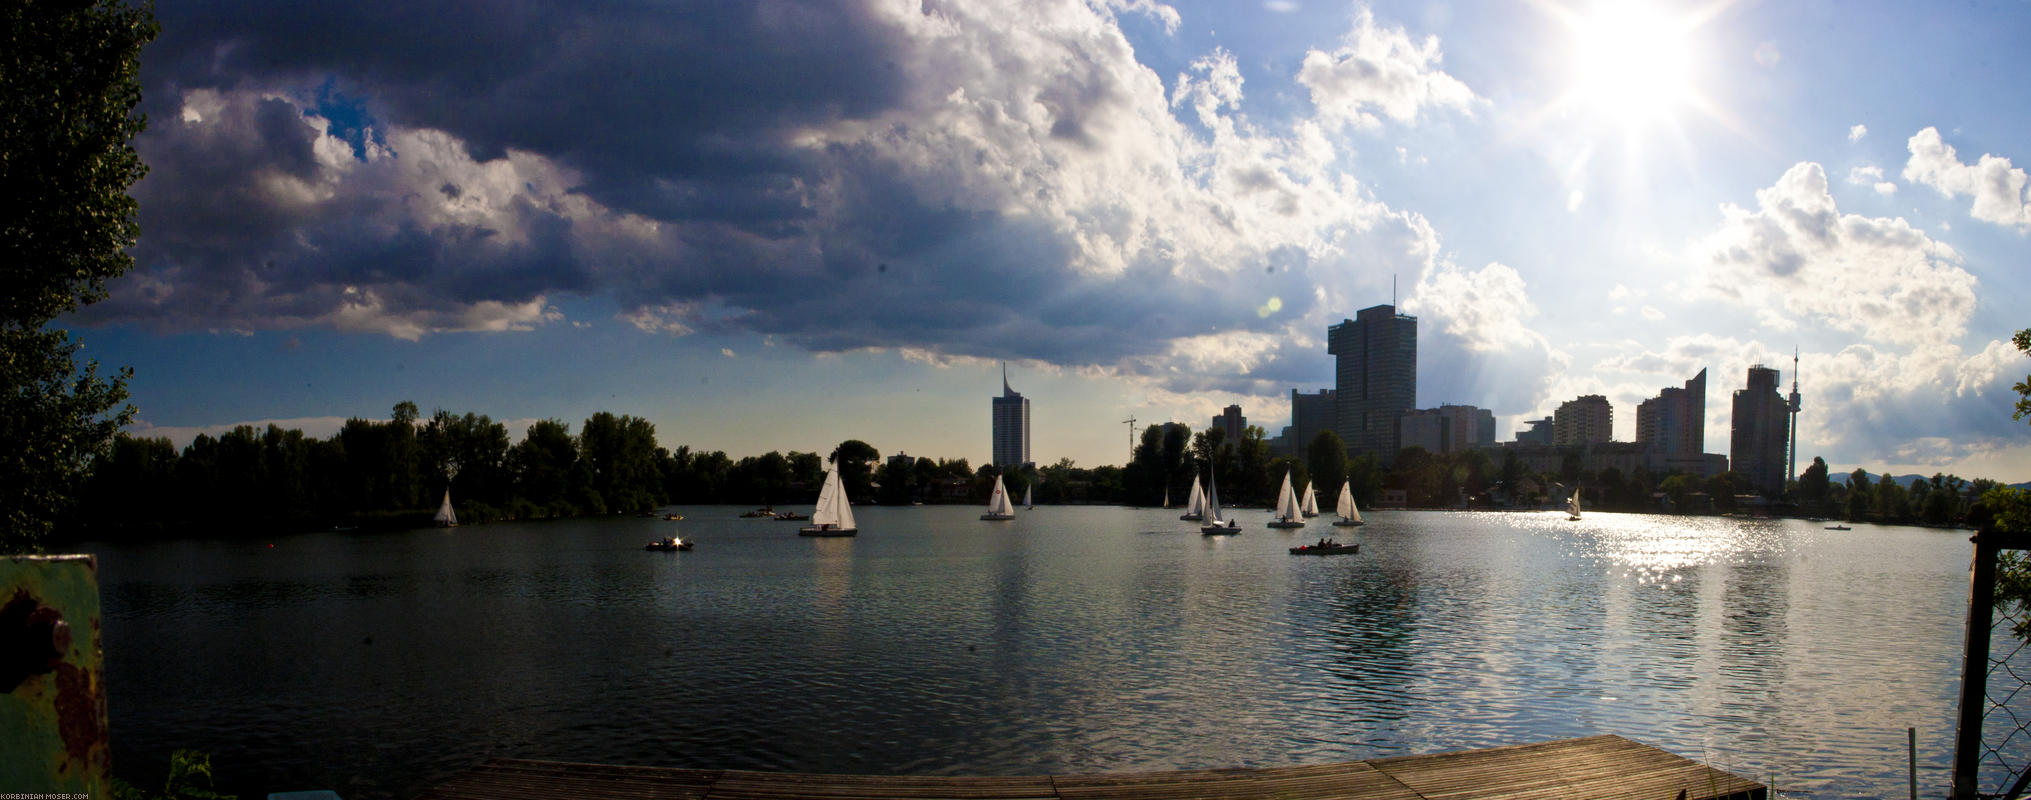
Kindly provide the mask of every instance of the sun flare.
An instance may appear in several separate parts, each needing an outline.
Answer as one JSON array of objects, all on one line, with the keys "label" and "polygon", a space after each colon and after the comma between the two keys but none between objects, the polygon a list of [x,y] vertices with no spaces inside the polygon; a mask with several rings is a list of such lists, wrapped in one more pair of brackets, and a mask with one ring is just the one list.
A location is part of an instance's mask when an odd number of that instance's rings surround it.
[{"label": "sun flare", "polygon": [[1678,15],[1665,8],[1645,2],[1609,0],[1580,11],[1568,10],[1561,15],[1570,30],[1570,102],[1590,115],[1632,129],[1672,123],[1676,112],[1698,103],[1700,59],[1696,44],[1696,29],[1703,20],[1699,15]]}]

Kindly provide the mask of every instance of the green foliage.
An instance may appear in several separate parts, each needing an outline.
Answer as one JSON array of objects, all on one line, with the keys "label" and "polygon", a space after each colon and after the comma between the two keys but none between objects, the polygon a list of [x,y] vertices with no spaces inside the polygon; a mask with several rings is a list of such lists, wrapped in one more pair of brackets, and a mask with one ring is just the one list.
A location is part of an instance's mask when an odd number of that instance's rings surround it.
[{"label": "green foliage", "polygon": [[131,142],[146,126],[146,118],[134,111],[141,98],[138,55],[159,29],[149,8],[114,2],[30,2],[0,3],[0,136],[0,257],[6,289],[0,293],[0,320],[16,331],[34,330],[63,313],[103,298],[105,281],[132,268],[128,250],[138,238],[137,205],[127,189],[147,172]]},{"label": "green foliage", "polygon": [[77,347],[64,332],[31,330],[0,326],[0,450],[0,552],[34,551],[73,504],[94,461],[107,452],[116,432],[133,417],[133,407],[124,405],[129,369],[110,382],[99,380],[95,360],[78,372],[72,359]]},{"label": "green foliage", "polygon": [[[1270,485],[1280,488],[1287,474],[1292,484],[1293,492],[1298,494],[1302,503],[1302,493],[1308,479],[1307,468],[1303,460],[1295,456],[1281,456],[1271,460],[1268,471]],[[1263,499],[1262,506],[1273,507],[1278,500],[1276,489],[1272,489],[1268,496]]]},{"label": "green foliage", "polygon": [[874,465],[880,458],[880,453],[871,445],[857,438],[844,441],[833,450],[828,459],[840,472],[842,485],[850,499],[874,499],[870,490]]},{"label": "green foliage", "polygon": [[[1326,498],[1337,498],[1339,487],[1347,480],[1348,460],[1344,443],[1334,431],[1322,430],[1307,444],[1306,453],[1309,476],[1317,485],[1318,491]],[[1332,502],[1322,498],[1321,502]]]},{"label": "green foliage", "polygon": [[146,123],[133,109],[139,104],[138,54],[158,29],[150,11],[109,2],[16,2],[0,4],[0,288],[0,451],[0,552],[35,550],[73,504],[92,461],[106,453],[116,432],[134,412],[125,405],[128,369],[101,381],[94,361],[79,369],[74,360],[77,347],[63,331],[44,329],[56,316],[104,297],[104,282],[132,267],[127,249],[137,240],[136,204],[127,191],[146,171],[130,142]]},{"label": "green foliage", "polygon": [[[2013,415],[2013,420],[2022,420],[2031,415],[2031,376],[2027,376],[2025,380],[2013,385],[2013,390],[2019,394]],[[2015,333],[2013,337],[2013,344],[2023,353],[2031,356],[2031,329],[2024,329]]]},{"label": "green foliage", "polygon": [[210,755],[196,750],[180,749],[171,753],[168,773],[161,793],[150,792],[114,778],[111,795],[117,800],[231,800],[236,796],[217,791]]},{"label": "green foliage", "polygon": [[[2031,642],[2031,552],[2004,550],[1998,556],[1995,583],[1995,602],[1997,608],[2010,609],[2019,622],[2012,631],[2021,639]],[[2019,534],[2031,533],[2031,492],[2005,487],[1996,487],[1981,495],[1980,502],[1989,515],[1988,529],[2001,532]]]}]

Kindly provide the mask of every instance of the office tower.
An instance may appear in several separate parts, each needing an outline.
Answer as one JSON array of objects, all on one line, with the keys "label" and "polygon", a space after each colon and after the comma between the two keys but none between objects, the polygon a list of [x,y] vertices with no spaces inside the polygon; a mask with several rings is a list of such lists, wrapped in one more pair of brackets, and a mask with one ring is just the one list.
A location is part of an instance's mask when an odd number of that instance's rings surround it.
[{"label": "office tower", "polygon": [[1598,442],[1612,441],[1612,406],[1603,395],[1586,395],[1564,403],[1554,413],[1553,444],[1560,446],[1575,446]]},{"label": "office tower", "polygon": [[1447,419],[1452,427],[1450,435],[1451,451],[1494,447],[1495,425],[1492,411],[1472,406],[1446,404],[1433,410]]},{"label": "office tower", "polygon": [[1640,403],[1637,409],[1636,442],[1650,445],[1652,451],[1661,460],[1684,456],[1698,456],[1704,449],[1706,370],[1702,369],[1695,377],[1686,381],[1683,387],[1665,387],[1658,396]]},{"label": "office tower", "polygon": [[1328,328],[1328,352],[1336,357],[1335,424],[1340,436],[1352,455],[1371,454],[1383,465],[1391,462],[1399,445],[1399,418],[1415,409],[1417,375],[1416,352],[1416,317],[1396,313],[1392,305],[1380,305],[1358,311],[1356,318]]},{"label": "office tower", "polygon": [[993,448],[991,463],[1004,469],[1014,469],[1030,462],[1030,407],[1029,400],[1009,387],[1004,363],[1004,389],[1002,395],[992,398]]},{"label": "office tower", "polygon": [[1246,425],[1246,419],[1243,415],[1240,405],[1236,404],[1225,407],[1222,414],[1213,417],[1209,429],[1216,428],[1223,430],[1226,442],[1239,442]]},{"label": "office tower", "polygon": [[1785,482],[1784,468],[1789,404],[1779,392],[1780,372],[1758,364],[1748,369],[1746,387],[1733,393],[1730,459],[1732,470],[1743,475],[1757,492],[1771,498],[1781,495]]},{"label": "office tower", "polygon": [[1322,431],[1333,430],[1338,434],[1336,425],[1335,392],[1331,389],[1321,389],[1317,393],[1307,394],[1291,389],[1292,423],[1286,434],[1291,452],[1301,455],[1306,454],[1313,439]]}]

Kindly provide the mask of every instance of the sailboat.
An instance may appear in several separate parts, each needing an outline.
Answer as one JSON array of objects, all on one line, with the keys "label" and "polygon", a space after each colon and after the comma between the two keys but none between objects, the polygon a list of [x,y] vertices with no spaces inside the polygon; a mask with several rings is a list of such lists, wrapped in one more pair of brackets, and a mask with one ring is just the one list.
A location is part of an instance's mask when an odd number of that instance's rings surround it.
[{"label": "sailboat", "polygon": [[981,516],[981,520],[999,521],[1012,520],[1014,508],[1007,495],[1002,477],[997,475],[986,513]]},{"label": "sailboat", "polygon": [[1338,527],[1347,527],[1360,526],[1364,524],[1351,490],[1351,482],[1343,482],[1343,487],[1337,502],[1336,512],[1341,518],[1332,524]]},{"label": "sailboat", "polygon": [[1195,474],[1189,497],[1186,506],[1186,513],[1180,516],[1180,520],[1197,521],[1204,519],[1205,501],[1205,495]]},{"label": "sailboat", "polygon": [[857,528],[847,495],[836,466],[828,470],[815,508],[811,516],[812,525],[800,528],[799,536],[840,537],[849,537],[857,535]]},{"label": "sailboat", "polygon": [[1577,521],[1581,520],[1581,507],[1579,495],[1579,491],[1576,487],[1569,495],[1567,510],[1569,514],[1569,521]]},{"label": "sailboat", "polygon": [[449,497],[449,487],[446,488],[440,508],[434,517],[434,521],[438,527],[457,527],[459,524]]},{"label": "sailboat", "polygon": [[1288,470],[1279,490],[1275,518],[1268,523],[1268,527],[1275,529],[1284,529],[1301,528],[1305,526],[1292,486],[1290,474]]},{"label": "sailboat", "polygon": [[1303,494],[1300,510],[1303,517],[1312,518],[1320,515],[1313,483],[1309,480]]},{"label": "sailboat", "polygon": [[1203,517],[1206,523],[1201,526],[1202,535],[1234,535],[1240,533],[1240,526],[1237,520],[1222,520],[1220,516],[1216,482],[1210,475],[1204,497]]},{"label": "sailboat", "polygon": [[1033,493],[1033,485],[1027,485],[1026,488],[1024,504],[1027,510],[1034,510]]}]

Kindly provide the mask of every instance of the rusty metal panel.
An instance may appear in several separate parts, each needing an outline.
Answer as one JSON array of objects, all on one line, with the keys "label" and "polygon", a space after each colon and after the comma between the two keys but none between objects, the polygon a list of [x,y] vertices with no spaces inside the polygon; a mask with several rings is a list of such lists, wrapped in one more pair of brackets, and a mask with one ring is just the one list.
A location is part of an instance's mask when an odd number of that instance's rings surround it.
[{"label": "rusty metal panel", "polygon": [[0,556],[0,792],[109,797],[110,761],[100,633],[101,612],[95,561],[91,555]]}]

